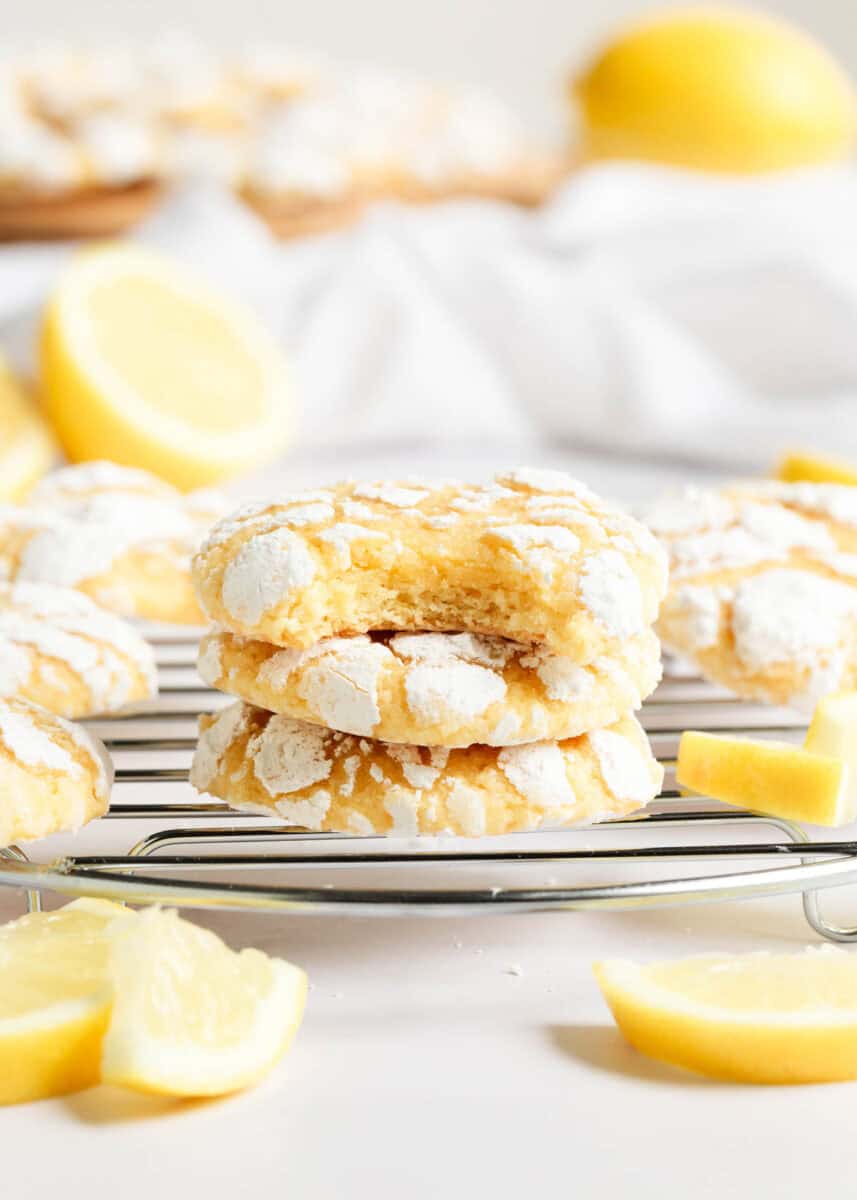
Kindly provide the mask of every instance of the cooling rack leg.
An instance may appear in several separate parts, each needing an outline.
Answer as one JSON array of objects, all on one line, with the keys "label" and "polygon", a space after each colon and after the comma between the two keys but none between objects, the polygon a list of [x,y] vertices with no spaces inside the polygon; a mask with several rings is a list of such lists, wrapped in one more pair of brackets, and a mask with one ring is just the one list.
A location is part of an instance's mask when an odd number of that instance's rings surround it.
[{"label": "cooling rack leg", "polygon": [[[857,941],[857,928],[836,926],[827,921],[823,915],[820,903],[820,894],[818,890],[804,891],[802,897],[803,910],[807,921],[813,930],[828,940],[845,943]],[[794,842],[809,842],[808,834],[801,828],[785,820],[777,818],[771,818],[763,822],[781,830]],[[805,863],[813,860],[809,856],[800,860]]]},{"label": "cooling rack leg", "polygon": [[[26,900],[26,906],[28,914],[42,911],[41,895],[39,891],[35,890],[27,890],[25,894]],[[11,847],[0,848],[0,855],[9,859],[16,860],[22,862],[28,862],[29,860],[25,853],[17,846],[9,846]]]}]

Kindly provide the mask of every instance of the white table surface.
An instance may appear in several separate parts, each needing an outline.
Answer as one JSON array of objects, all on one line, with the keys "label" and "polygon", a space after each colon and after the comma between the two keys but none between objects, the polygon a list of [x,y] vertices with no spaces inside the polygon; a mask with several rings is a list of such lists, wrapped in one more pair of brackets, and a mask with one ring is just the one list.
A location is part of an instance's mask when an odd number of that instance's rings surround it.
[{"label": "white table surface", "polygon": [[[717,1085],[649,1062],[622,1044],[590,973],[592,960],[613,956],[652,958],[712,950],[796,949],[814,941],[795,896],[776,900],[634,913],[562,914],[473,919],[397,920],[222,915],[199,917],[235,946],[256,945],[302,964],[312,980],[307,1016],[292,1052],[263,1086],[217,1103],[178,1104],[100,1088],[55,1101],[0,1110],[0,1196],[24,1200],[60,1195],[66,1200],[202,1196],[215,1200],[260,1193],[314,1200],[337,1198],[521,1197],[531,1193],[612,1198],[845,1196],[854,1192],[853,1140],[857,1085],[769,1089]],[[289,486],[316,483],[325,474],[463,470],[462,456],[434,452],[349,464],[347,457],[284,470]],[[565,458],[564,462],[603,491],[631,495],[653,490],[672,472]],[[134,834],[123,821],[79,835],[74,848],[128,847]],[[0,892],[0,919],[21,912],[21,896]],[[848,917],[848,897],[841,891],[830,904],[837,916]],[[69,844],[54,840],[41,855],[59,852]]]}]

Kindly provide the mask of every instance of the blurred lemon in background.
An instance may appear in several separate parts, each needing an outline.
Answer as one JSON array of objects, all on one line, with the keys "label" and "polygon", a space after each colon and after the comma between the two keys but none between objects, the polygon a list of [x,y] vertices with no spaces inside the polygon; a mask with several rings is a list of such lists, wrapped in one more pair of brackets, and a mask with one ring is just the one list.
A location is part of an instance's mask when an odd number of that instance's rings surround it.
[{"label": "blurred lemon in background", "polygon": [[800,30],[761,14],[725,9],[695,8],[659,14],[624,31],[605,47],[570,86],[580,110],[584,158],[630,158],[725,172],[750,172],[780,169],[841,159],[849,153],[855,137],[857,105],[852,84],[831,56]]},{"label": "blurred lemon in background", "polygon": [[183,490],[207,485],[246,471],[275,457],[290,441],[293,425],[291,391],[286,363],[280,348],[251,313],[214,292],[173,264],[139,248],[116,246],[80,254],[62,275],[45,313],[40,352],[41,381],[45,409],[70,460],[105,459],[150,470]]},{"label": "blurred lemon in background", "polygon": [[0,359],[0,501],[20,501],[41,476],[49,470],[57,454],[58,448],[40,412],[5,362]]}]

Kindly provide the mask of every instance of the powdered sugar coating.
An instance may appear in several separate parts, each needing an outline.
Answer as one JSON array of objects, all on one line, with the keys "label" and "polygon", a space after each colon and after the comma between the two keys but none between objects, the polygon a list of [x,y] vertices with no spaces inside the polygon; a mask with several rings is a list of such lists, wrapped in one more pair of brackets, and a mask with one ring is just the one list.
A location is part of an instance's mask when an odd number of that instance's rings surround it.
[{"label": "powdered sugar coating", "polygon": [[117,710],[129,702],[150,698],[158,688],[152,648],[129,625],[98,607],[84,595],[71,590],[33,583],[4,584],[0,584],[0,695],[18,695],[32,700],[60,715],[78,717]]},{"label": "powdered sugar coating", "polygon": [[[198,595],[212,620],[235,633],[291,648],[306,648],[328,637],[380,630],[442,632],[457,628],[527,643],[541,643],[583,665],[652,622],[665,585],[665,553],[648,531],[623,512],[600,502],[586,486],[560,474],[520,471],[484,484],[445,483],[417,486],[407,482],[345,483],[326,490],[324,499],[300,502],[300,496],[243,509],[215,527],[194,562]],[[242,591],[254,593],[253,603],[235,598],[234,564],[241,563]],[[248,557],[254,544],[273,548],[251,568]],[[300,554],[302,569],[294,580],[291,567],[275,560]],[[277,588],[271,580],[281,571],[290,585]],[[279,552],[277,540],[283,531],[298,541],[284,538]],[[297,511],[301,524],[295,529],[290,516]]]},{"label": "powdered sugar coating", "polygon": [[612,638],[624,639],[639,633],[646,623],[639,580],[625,558],[616,549],[608,549],[589,556],[585,559],[579,582],[579,592],[580,600]]},{"label": "powdered sugar coating", "polygon": [[0,512],[0,578],[46,583],[80,589],[104,606],[131,615],[179,623],[200,623],[200,614],[191,590],[189,558],[201,541],[207,527],[223,509],[223,501],[213,492],[184,495],[146,472],[97,461],[65,468],[47,477],[34,489],[27,508],[7,508]]},{"label": "powdered sugar coating", "polygon": [[649,516],[665,540],[671,554],[674,584],[662,608],[659,629],[668,648],[695,663],[704,674],[744,695],[804,709],[826,690],[857,685],[857,578],[852,569],[857,551],[857,507],[852,488],[826,484],[789,484],[765,481],[755,484],[741,484],[714,493],[691,491],[656,507]]},{"label": "powdered sugar coating", "polygon": [[353,734],[394,742],[448,746],[482,743],[496,745],[575,736],[594,724],[609,723],[634,707],[656,686],[660,675],[660,652],[656,637],[648,630],[584,667],[545,649],[479,635],[427,633],[328,638],[305,650],[280,650],[270,644],[220,631],[208,635],[201,644],[199,671],[207,683],[273,711]]},{"label": "powdered sugar coating", "polygon": [[222,597],[227,613],[237,620],[254,623],[270,608],[291,596],[295,591],[307,586],[315,576],[315,563],[304,541],[286,529],[275,529],[270,532],[254,536],[244,544],[235,559],[229,563],[223,578]]},{"label": "powdered sugar coating", "polygon": [[[627,795],[617,795],[606,781],[590,737],[496,749],[482,745],[449,751],[363,740],[271,714],[248,705],[237,705],[238,717],[230,709],[204,721],[191,777],[196,786],[250,811],[270,811],[286,822],[316,829],[410,837],[427,833],[478,836],[624,814],[655,795],[663,777],[639,725],[628,717],[610,727],[617,746],[606,745],[601,754],[613,753],[614,775]],[[645,770],[649,785],[643,790],[639,770],[631,772],[632,761]],[[620,744],[628,741],[627,761],[620,759]],[[211,761],[219,765],[212,776]],[[223,730],[230,732],[225,747]]]},{"label": "powdered sugar coating", "polygon": [[84,730],[23,699],[0,699],[0,847],[15,841],[27,841],[56,832],[75,829],[107,810],[113,768],[102,744]]},{"label": "powdered sugar coating", "polygon": [[820,650],[836,646],[842,637],[842,624],[845,619],[857,617],[857,589],[806,571],[778,569],[748,578],[737,587],[733,604],[732,628],[734,632],[736,655],[750,670],[759,670],[774,663],[813,661]]},{"label": "powdered sugar coating", "polygon": [[532,743],[527,745],[502,748],[498,755],[498,765],[513,787],[533,806],[545,809],[558,808],[575,803],[575,795],[567,775],[565,760],[557,743]]}]

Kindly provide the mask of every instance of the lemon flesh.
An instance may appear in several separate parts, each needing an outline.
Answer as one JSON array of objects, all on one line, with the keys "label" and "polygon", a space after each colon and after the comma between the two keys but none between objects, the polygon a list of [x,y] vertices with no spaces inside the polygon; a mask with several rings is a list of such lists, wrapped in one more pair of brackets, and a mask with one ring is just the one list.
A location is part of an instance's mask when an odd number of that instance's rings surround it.
[{"label": "lemon flesh", "polygon": [[798,29],[761,14],[718,9],[692,8],[655,17],[631,28],[609,43],[571,86],[581,115],[584,154],[593,158],[631,158],[726,172],[751,172],[787,168],[845,158],[852,147],[857,127],[857,105],[850,81],[829,54]]},{"label": "lemon flesh", "polygon": [[23,1102],[74,1091],[99,1082],[101,1043],[110,1015],[112,991],[108,973],[108,945],[105,935],[108,925],[124,916],[121,906],[99,901],[76,901],[55,913],[33,914],[0,928],[0,1104]]},{"label": "lemon flesh", "polygon": [[595,964],[595,975],[620,1030],[632,1046],[652,1058],[719,1079],[760,1084],[794,1084],[857,1079],[857,956],[826,946],[799,954],[704,955],[677,961],[644,965],[616,959]]},{"label": "lemon flesh", "polygon": [[205,286],[178,266],[141,249],[118,246],[80,254],[63,273],[45,313],[40,350],[41,380],[46,410],[69,457],[74,461],[102,458],[150,470],[185,490],[210,484],[260,465],[279,454],[291,439],[293,420],[288,370],[281,350],[251,314]]},{"label": "lemon flesh", "polygon": [[22,501],[30,489],[51,467],[57,455],[58,448],[43,417],[5,363],[0,360],[0,501]]},{"label": "lemon flesh", "polygon": [[180,919],[175,913],[153,909],[142,912],[134,923],[119,930],[111,945],[110,966],[115,989],[114,1011],[103,1045],[102,1078],[106,1082],[147,1092],[183,1096],[219,1095],[246,1087],[263,1077],[287,1050],[302,1019],[307,987],[305,974],[297,967],[251,949],[233,953],[216,935]]},{"label": "lemon flesh", "polygon": [[802,452],[790,452],[783,457],[777,467],[776,477],[787,482],[829,482],[853,486],[857,485],[857,464],[837,458]]},{"label": "lemon flesh", "polygon": [[854,819],[847,764],[839,757],[786,743],[687,731],[681,736],[676,771],[679,785],[699,794],[753,811],[825,826],[837,826]]}]

